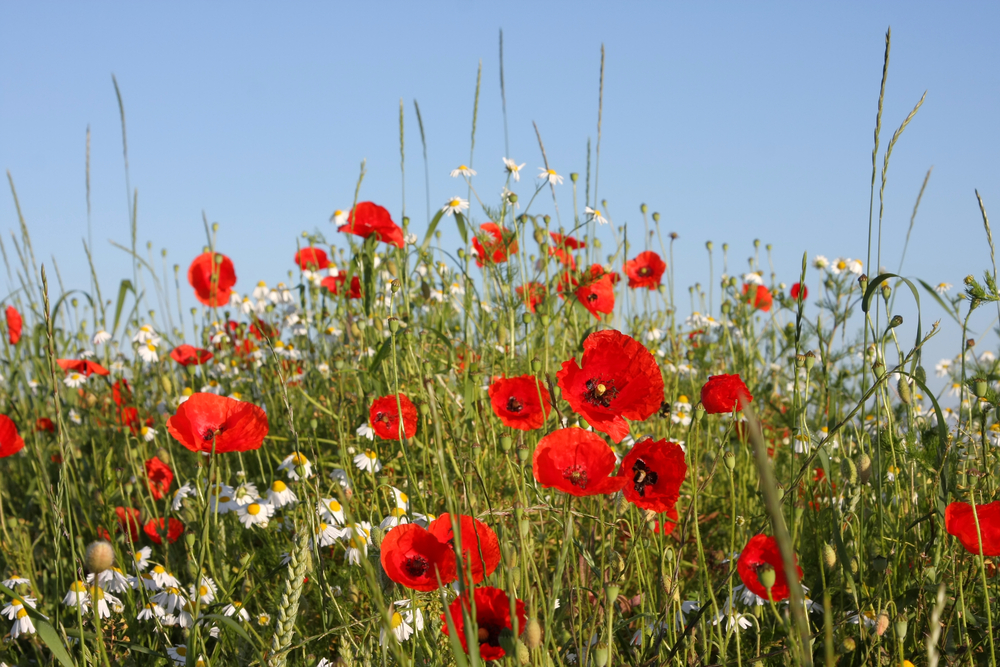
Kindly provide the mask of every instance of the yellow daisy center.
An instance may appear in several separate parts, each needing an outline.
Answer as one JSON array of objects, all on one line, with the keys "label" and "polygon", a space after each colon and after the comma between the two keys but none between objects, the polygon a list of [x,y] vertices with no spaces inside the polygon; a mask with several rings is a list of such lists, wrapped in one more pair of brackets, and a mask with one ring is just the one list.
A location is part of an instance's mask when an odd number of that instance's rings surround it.
[{"label": "yellow daisy center", "polygon": [[281,480],[276,480],[272,485],[272,491],[279,493],[283,492],[287,489],[287,485]]},{"label": "yellow daisy center", "polygon": [[261,506],[256,503],[251,503],[247,508],[247,513],[254,516],[258,515],[261,511]]}]

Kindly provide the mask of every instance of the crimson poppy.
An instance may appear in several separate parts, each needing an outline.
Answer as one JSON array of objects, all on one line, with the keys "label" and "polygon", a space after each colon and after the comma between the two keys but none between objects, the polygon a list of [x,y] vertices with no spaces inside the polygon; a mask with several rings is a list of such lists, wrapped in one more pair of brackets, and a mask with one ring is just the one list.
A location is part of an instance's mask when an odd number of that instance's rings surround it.
[{"label": "crimson poppy", "polygon": [[165,535],[168,541],[172,544],[177,541],[184,531],[184,526],[182,522],[177,519],[171,517],[168,522],[165,518],[156,519],[152,519],[145,524],[144,531],[151,541],[158,545],[162,544],[162,537]]},{"label": "crimson poppy", "polygon": [[530,374],[516,377],[495,379],[488,390],[493,411],[505,426],[524,431],[541,428],[551,411],[551,407],[547,387]]},{"label": "crimson poppy", "polygon": [[23,321],[22,317],[16,308],[12,305],[8,305],[5,312],[6,320],[8,331],[8,340],[11,345],[16,345],[19,341],[22,335],[23,325]]},{"label": "crimson poppy", "polygon": [[[789,598],[789,588],[783,560],[776,539],[770,536],[760,534],[751,538],[740,554],[737,564],[737,571],[746,588],[763,599],[768,599],[768,593],[767,589],[760,580],[760,571],[766,568],[774,569],[774,582],[770,592],[773,600],[777,602]],[[802,578],[802,570],[797,564],[798,578]]]},{"label": "crimson poppy", "polygon": [[127,426],[132,433],[138,435],[140,428],[140,422],[137,409],[134,407],[125,407],[120,409],[119,414],[119,421],[122,426]]},{"label": "crimson poppy", "polygon": [[[946,507],[945,516],[946,531],[957,538],[963,546],[969,553],[980,554],[980,534],[982,539],[982,555],[989,557],[1000,556],[1000,501],[995,501],[987,504],[976,504],[974,515],[972,505],[962,502],[952,502]],[[976,524],[977,517],[979,528],[978,535]]]},{"label": "crimson poppy", "polygon": [[147,475],[147,480],[149,488],[154,500],[161,500],[168,492],[174,477],[173,472],[169,465],[162,461],[157,455],[145,462],[145,468]]},{"label": "crimson poppy", "polygon": [[641,422],[657,412],[664,400],[664,382],[653,355],[640,343],[630,337],[615,330],[605,330],[590,334],[583,344],[584,351],[579,366],[573,358],[564,362],[557,376],[562,394],[576,413],[581,415],[595,429],[609,435],[615,443],[620,442],[628,433],[629,427],[625,419]]},{"label": "crimson poppy", "polygon": [[641,508],[659,512],[666,512],[674,508],[679,498],[680,488],[685,478],[687,469],[684,451],[678,444],[664,440],[655,441],[651,438],[645,438],[636,443],[623,460],[619,474],[627,480],[622,492],[626,499]]},{"label": "crimson poppy", "polygon": [[[346,283],[347,273],[341,272],[334,276],[328,276],[322,279],[321,285],[330,291],[332,294],[337,295]],[[362,296],[360,279],[358,275],[353,275],[351,282],[350,289],[347,295],[349,299],[360,299]]]},{"label": "crimson poppy", "polygon": [[508,259],[508,255],[518,253],[518,247],[515,233],[492,222],[480,224],[481,233],[474,236],[472,242],[475,253],[476,266],[483,267],[485,261],[493,263],[505,263]]},{"label": "crimson poppy", "polygon": [[743,284],[743,294],[754,308],[763,312],[767,312],[771,309],[772,303],[772,296],[768,289],[764,285],[748,284]]},{"label": "crimson poppy", "polygon": [[614,453],[608,444],[596,433],[575,427],[557,430],[541,439],[536,447],[533,458],[533,473],[536,481],[547,487],[552,487],[575,496],[586,496],[613,493],[622,489],[627,481],[625,477],[613,475],[617,461]]},{"label": "crimson poppy", "polygon": [[[613,311],[615,302],[614,289],[614,274],[606,273],[601,265],[595,264],[590,267],[589,276],[585,273],[575,290],[575,294],[579,302],[596,318],[600,319],[600,314],[607,314]],[[574,280],[574,285],[578,282]]]},{"label": "crimson poppy", "polygon": [[738,374],[723,374],[711,376],[703,386],[701,392],[701,401],[708,414],[730,413],[736,410],[742,410],[744,406],[752,402],[753,398],[748,389]]},{"label": "crimson poppy", "polygon": [[132,395],[130,386],[126,378],[121,378],[112,385],[112,397],[115,404],[120,407],[123,403],[131,402]]},{"label": "crimson poppy", "polygon": [[370,422],[373,429],[379,437],[391,440],[400,440],[400,409],[401,407],[403,431],[407,439],[414,437],[417,430],[417,409],[407,396],[400,393],[397,400],[397,395],[384,396],[374,400],[370,408]]},{"label": "crimson poppy", "polygon": [[213,358],[213,353],[208,350],[197,348],[191,345],[183,344],[171,350],[170,357],[175,361],[183,366],[196,365],[204,364]]},{"label": "crimson poppy", "polygon": [[550,257],[554,257],[571,270],[576,270],[576,263],[572,254],[564,248],[560,247],[554,247],[550,246],[548,250]]},{"label": "crimson poppy", "polygon": [[16,424],[7,415],[0,415],[0,458],[4,458],[12,455],[20,451],[24,446],[24,440],[19,434]]},{"label": "crimson poppy", "polygon": [[532,313],[536,312],[536,307],[544,301],[546,294],[546,285],[536,282],[530,282],[525,285],[519,286],[515,289],[519,299],[524,302],[528,311]]},{"label": "crimson poppy", "polygon": [[220,453],[252,450],[260,447],[269,430],[268,418],[263,409],[251,403],[209,393],[194,393],[178,407],[177,412],[167,420],[167,431],[186,448],[195,452],[216,452]]},{"label": "crimson poppy", "polygon": [[[500,635],[504,629],[513,630],[510,601],[507,595],[502,589],[491,587],[480,587],[473,591],[476,626],[478,630],[479,654],[483,661],[501,660],[506,654],[501,646]],[[448,611],[463,649],[468,654],[468,649],[463,610],[471,616],[472,608],[467,591],[460,597],[455,599],[449,606]],[[515,598],[515,609],[518,633],[526,627],[526,617],[524,601]],[[442,614],[442,629],[446,636],[450,634],[449,625],[444,614]]]},{"label": "crimson poppy", "polygon": [[[140,520],[140,511],[135,508],[127,508],[119,506],[114,509],[117,519],[117,524],[116,533],[122,533],[128,531],[130,535],[131,542],[136,542],[139,536]],[[110,541],[111,537],[107,530],[102,527],[98,527],[98,534],[106,540]]]},{"label": "crimson poppy", "polygon": [[202,304],[212,307],[218,307],[227,304],[232,294],[232,288],[237,280],[233,263],[230,258],[220,253],[205,252],[194,259],[188,270],[188,282],[194,288],[196,297]]},{"label": "crimson poppy", "polygon": [[405,244],[402,230],[392,219],[388,210],[370,201],[356,203],[357,204],[348,216],[348,222],[337,229],[342,232],[354,234],[366,238],[374,234],[378,240],[403,249]]},{"label": "crimson poppy", "polygon": [[625,262],[624,270],[629,279],[629,288],[647,288],[654,291],[659,285],[666,268],[666,264],[656,252],[646,251],[638,254],[634,259]]},{"label": "crimson poppy", "polygon": [[793,300],[798,300],[801,293],[801,298],[804,302],[808,295],[808,290],[807,286],[801,284],[797,282],[798,283],[793,284],[790,290],[790,295]]},{"label": "crimson poppy", "polygon": [[[473,517],[460,514],[459,518],[463,566],[464,572],[466,561],[471,572],[472,584],[477,584],[494,572],[499,564],[501,555],[499,541],[494,531],[488,525]],[[428,531],[444,544],[454,545],[454,533],[451,515],[445,512],[428,525]]]},{"label": "crimson poppy", "polygon": [[326,252],[320,248],[309,246],[297,251],[295,255],[295,262],[301,270],[310,270],[314,271],[327,268],[330,262]]},{"label": "crimson poppy", "polygon": [[570,236],[566,236],[555,232],[550,232],[550,237],[555,245],[564,247],[570,249],[581,249],[586,247],[586,243]]},{"label": "crimson poppy", "polygon": [[95,373],[101,376],[106,376],[110,374],[110,371],[99,364],[89,360],[57,359],[57,364],[65,371],[71,371],[80,373],[87,377]]},{"label": "crimson poppy", "polygon": [[36,420],[35,427],[35,432],[55,432],[55,426],[53,422],[50,418],[45,417],[41,417]]},{"label": "crimson poppy", "polygon": [[454,550],[436,536],[417,524],[408,523],[395,526],[385,536],[381,545],[380,559],[384,570],[391,580],[413,590],[427,592],[435,590],[441,585],[447,585],[456,579],[455,557]]}]

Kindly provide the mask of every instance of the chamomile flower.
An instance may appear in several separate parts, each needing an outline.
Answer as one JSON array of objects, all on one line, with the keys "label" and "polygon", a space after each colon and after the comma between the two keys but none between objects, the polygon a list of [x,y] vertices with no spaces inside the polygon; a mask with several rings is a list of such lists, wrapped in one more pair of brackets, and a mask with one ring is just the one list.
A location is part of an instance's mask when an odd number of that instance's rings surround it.
[{"label": "chamomile flower", "polygon": [[346,554],[345,554],[347,562],[354,565],[360,565],[361,559],[367,556],[367,547],[371,542],[371,531],[372,527],[370,523],[365,521],[361,521],[347,526],[343,532],[343,536],[347,543]]},{"label": "chamomile flower", "polygon": [[456,213],[460,213],[469,208],[469,202],[457,196],[448,200],[445,206],[440,210],[449,216],[450,216]]},{"label": "chamomile flower", "polygon": [[88,591],[92,603],[96,609],[98,614],[102,618],[109,618],[112,612],[113,607],[116,613],[121,611],[123,606],[119,599],[99,586],[91,586]]},{"label": "chamomile flower", "polygon": [[[132,588],[129,578],[124,575],[120,569],[116,567],[112,567],[99,573],[96,578],[96,583],[105,590],[114,593],[122,593]],[[95,581],[95,575],[92,573],[87,575],[87,583],[92,586]]]},{"label": "chamomile flower", "polygon": [[156,345],[150,341],[148,343],[140,344],[138,348],[138,353],[141,359],[146,363],[156,363],[159,359]]},{"label": "chamomile flower", "polygon": [[377,453],[374,450],[368,449],[352,457],[353,461],[357,468],[363,471],[369,472],[374,474],[380,471],[382,467],[381,463],[378,459]]},{"label": "chamomile flower", "polygon": [[461,165],[456,169],[455,169],[450,172],[450,175],[453,179],[460,176],[469,177],[476,175],[476,171],[465,165]]},{"label": "chamomile flower", "polygon": [[519,165],[513,160],[506,157],[502,158],[506,171],[515,182],[519,181],[520,177],[520,170],[526,165],[523,163]]},{"label": "chamomile flower", "polygon": [[258,500],[260,497],[256,485],[251,482],[243,482],[234,490],[233,499],[237,506],[242,506]]},{"label": "chamomile flower", "polygon": [[154,578],[151,572],[141,572],[138,576],[132,577],[130,582],[135,589],[137,589],[141,586],[148,591],[156,591],[161,588]]},{"label": "chamomile flower", "polygon": [[607,224],[607,219],[603,215],[601,211],[597,209],[593,209],[590,207],[585,207],[585,211],[590,217],[590,219],[595,220],[600,224]]},{"label": "chamomile flower", "polygon": [[945,282],[941,282],[933,289],[939,294],[945,294],[952,289],[953,285]]},{"label": "chamomile flower", "polygon": [[63,605],[75,607],[80,606],[86,612],[86,607],[89,601],[88,587],[84,581],[78,580],[71,585],[69,590],[62,600]]},{"label": "chamomile flower", "polygon": [[822,270],[830,265],[830,260],[826,257],[822,255],[816,255],[814,259],[813,264],[814,268]]},{"label": "chamomile flower", "polygon": [[111,334],[102,329],[95,333],[92,339],[92,344],[96,346],[101,345],[105,343],[111,339]]},{"label": "chamomile flower", "polygon": [[271,616],[265,612],[261,612],[256,616],[256,621],[259,626],[266,627],[270,625],[271,620]]},{"label": "chamomile flower", "polygon": [[151,597],[151,601],[162,607],[167,614],[172,614],[177,610],[182,609],[185,603],[189,601],[180,587],[175,587],[171,586],[163,589]]},{"label": "chamomile flower", "polygon": [[160,588],[171,587],[180,587],[180,582],[161,565],[155,565],[150,572],[151,577]]},{"label": "chamomile flower", "polygon": [[554,169],[547,169],[543,167],[539,167],[538,179],[547,180],[550,185],[562,184],[564,179]]},{"label": "chamomile flower", "polygon": [[329,221],[337,225],[343,225],[347,223],[349,217],[349,213],[350,212],[338,209],[333,212]]},{"label": "chamomile flower", "polygon": [[240,506],[237,512],[239,520],[246,528],[250,528],[255,525],[266,527],[269,520],[274,512],[274,507],[268,503],[252,502],[248,504]]},{"label": "chamomile flower", "polygon": [[134,559],[134,567],[139,572],[143,572],[150,566],[150,558],[152,551],[151,547],[147,546],[136,551],[133,557]]},{"label": "chamomile flower", "polygon": [[315,536],[315,540],[319,547],[325,547],[333,545],[338,538],[339,534],[335,527],[322,521],[316,527]]},{"label": "chamomile flower", "polygon": [[409,508],[409,499],[406,493],[394,487],[390,487],[393,493],[397,508],[407,511]]},{"label": "chamomile flower", "polygon": [[[187,649],[186,645],[179,645],[175,646],[167,647],[167,655],[174,661],[175,665],[185,665],[187,661]],[[205,663],[203,657],[198,657],[195,663],[197,667],[204,667]]]},{"label": "chamomile flower", "polygon": [[286,457],[279,466],[279,469],[285,471],[289,479],[298,481],[301,477],[308,478],[312,477],[312,468],[311,463],[305,455],[298,452],[294,452]]},{"label": "chamomile flower", "polygon": [[79,413],[75,409],[71,408],[68,413],[68,417],[71,422],[76,425],[82,424],[82,419]]},{"label": "chamomile flower", "polygon": [[298,499],[294,492],[281,480],[275,480],[270,487],[267,493],[267,500],[270,505],[277,509],[296,503]]},{"label": "chamomile flower", "polygon": [[331,523],[339,525],[343,524],[344,520],[344,511],[340,502],[335,498],[323,498],[317,504],[317,513],[322,520]]},{"label": "chamomile flower", "polygon": [[[423,630],[424,622],[422,611],[408,600],[404,599],[395,602],[390,608],[390,625],[389,629],[393,634],[397,642],[407,641],[414,633]],[[384,626],[380,632],[380,642],[384,647],[387,637],[386,629]]]},{"label": "chamomile flower", "polygon": [[401,524],[410,523],[406,515],[406,510],[398,507],[392,509],[379,525],[380,529],[387,531]]},{"label": "chamomile flower", "polygon": [[349,499],[352,494],[352,490],[351,483],[346,471],[341,468],[334,468],[329,474],[331,479],[339,483],[341,487],[345,490],[345,493]]},{"label": "chamomile flower", "polygon": [[150,442],[154,440],[157,434],[157,431],[151,427],[145,425],[141,427],[140,432],[145,442]]},{"label": "chamomile flower", "polygon": [[180,487],[174,492],[171,506],[173,511],[176,512],[180,511],[184,499],[194,495],[195,491],[194,487],[189,482]]},{"label": "chamomile flower", "polygon": [[190,595],[192,600],[200,597],[201,604],[210,604],[215,600],[215,596],[217,592],[217,585],[211,578],[203,575],[197,591],[193,585],[189,587]]},{"label": "chamomile flower", "polygon": [[234,489],[226,484],[216,484],[209,488],[209,503],[212,511],[221,514],[225,514],[236,509],[237,505],[234,501]]},{"label": "chamomile flower", "polygon": [[374,431],[369,423],[367,421],[356,429],[356,433],[358,437],[366,438],[370,440],[374,440]]},{"label": "chamomile flower", "polygon": [[132,338],[132,341],[141,344],[151,342],[155,345],[159,343],[160,338],[159,337],[150,325],[142,325]]},{"label": "chamomile flower", "polygon": [[87,380],[86,376],[78,372],[71,372],[65,377],[63,381],[66,386],[72,388],[78,388],[84,385]]},{"label": "chamomile flower", "polygon": [[28,596],[20,596],[12,599],[0,612],[1,615],[14,622],[10,632],[11,638],[15,639],[22,634],[34,634],[35,628],[25,607],[28,606],[35,609],[37,602],[35,598]]},{"label": "chamomile flower", "polygon": [[20,577],[15,575],[10,577],[6,579],[1,582],[5,587],[9,588],[13,588],[19,585],[26,585],[30,584],[30,580],[26,578]]},{"label": "chamomile flower", "polygon": [[151,620],[155,618],[161,618],[165,615],[165,611],[157,604],[150,602],[145,604],[137,616],[137,620],[142,621]]},{"label": "chamomile flower", "polygon": [[222,613],[228,617],[236,616],[240,620],[245,622],[250,620],[250,614],[243,606],[242,602],[234,600],[232,603],[223,608]]},{"label": "chamomile flower", "polygon": [[426,529],[431,522],[435,520],[438,516],[431,514],[424,514],[415,512],[412,514],[413,522],[414,523]]}]

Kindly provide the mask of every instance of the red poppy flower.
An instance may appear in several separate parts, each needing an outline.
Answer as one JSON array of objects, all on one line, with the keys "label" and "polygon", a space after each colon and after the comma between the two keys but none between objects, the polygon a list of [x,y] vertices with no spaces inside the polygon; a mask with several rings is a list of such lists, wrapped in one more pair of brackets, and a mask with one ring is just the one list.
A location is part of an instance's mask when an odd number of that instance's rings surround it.
[{"label": "red poppy flower", "polygon": [[586,248],[586,243],[570,236],[565,236],[558,233],[550,232],[550,236],[555,245],[564,247],[570,249],[579,249]]},{"label": "red poppy flower", "polygon": [[[462,556],[463,561],[462,568],[464,572],[467,562],[472,576],[472,584],[477,584],[494,572],[499,564],[501,555],[499,541],[494,531],[486,524],[471,516],[459,515]],[[454,533],[450,513],[444,513],[429,524],[428,531],[442,543],[454,546]]]},{"label": "red poppy flower", "polygon": [[583,343],[584,351],[579,366],[574,358],[565,361],[557,375],[562,394],[576,413],[584,417],[593,428],[609,435],[615,443],[619,442],[628,434],[629,426],[625,420],[642,421],[654,414],[661,406],[664,398],[664,382],[653,355],[640,343],[630,337],[615,330],[606,330],[592,333]]},{"label": "red poppy flower", "polygon": [[743,284],[743,294],[754,308],[763,312],[767,312],[771,309],[772,303],[772,296],[768,289],[763,285],[747,284]]},{"label": "red poppy flower", "polygon": [[536,447],[533,458],[533,473],[536,480],[544,486],[552,487],[575,496],[586,496],[613,493],[622,489],[627,481],[625,477],[613,475],[617,461],[614,453],[605,441],[596,433],[575,427],[558,430],[542,438]]},{"label": "red poppy flower", "polygon": [[400,440],[400,413],[399,409],[401,406],[403,431],[407,439],[414,437],[417,431],[417,410],[413,403],[404,394],[400,393],[398,404],[396,395],[384,396],[373,401],[370,410],[370,422],[373,429],[379,437],[392,440]]},{"label": "red poppy flower", "polygon": [[157,455],[145,462],[145,468],[147,475],[147,480],[150,491],[155,500],[161,500],[168,492],[174,477],[172,470],[169,465],[163,462]]},{"label": "red poppy flower", "polygon": [[436,536],[417,524],[408,523],[398,525],[390,530],[383,539],[380,556],[383,569],[391,580],[413,590],[427,592],[436,590],[440,584],[447,585],[456,579],[455,557],[454,550]]},{"label": "red poppy flower", "polygon": [[[140,520],[140,511],[135,508],[127,508],[119,506],[114,509],[117,517],[117,522],[116,533],[122,533],[128,531],[132,542],[136,542],[139,536]],[[102,538],[109,541],[111,540],[111,536],[105,528],[99,527],[97,531]]]},{"label": "red poppy flower", "polygon": [[177,408],[177,412],[167,420],[167,431],[186,448],[196,452],[211,452],[214,446],[217,453],[252,450],[260,447],[269,430],[268,418],[263,409],[251,403],[209,393],[195,393]]},{"label": "red poppy flower", "polygon": [[19,341],[22,335],[23,323],[22,317],[14,306],[8,305],[5,312],[8,331],[8,340],[11,345],[16,345]]},{"label": "red poppy flower", "polygon": [[[752,537],[740,554],[737,564],[738,573],[746,588],[760,597],[766,600],[768,596],[767,590],[760,580],[759,574],[761,570],[768,567],[774,570],[775,580],[770,592],[774,601],[778,602],[789,597],[789,588],[783,561],[775,538],[763,535],[757,535]],[[802,578],[802,569],[796,564],[799,578]]]},{"label": "red poppy flower", "polygon": [[55,426],[52,420],[46,417],[42,417],[37,419],[35,425],[35,432],[55,432]]},{"label": "red poppy flower", "polygon": [[976,518],[978,517],[979,529],[982,539],[982,555],[989,557],[1000,556],[1000,501],[995,501],[987,504],[976,504],[975,515],[970,504],[962,502],[952,502],[946,507],[945,518],[946,531],[957,538],[963,546],[969,553],[980,554],[980,542],[976,527]]},{"label": "red poppy flower", "polygon": [[804,285],[799,284],[801,283],[796,283],[792,285],[790,291],[790,295],[793,300],[798,300],[801,293],[801,298],[804,302],[808,295],[808,288]]},{"label": "red poppy flower", "polygon": [[170,357],[183,366],[196,365],[200,365],[205,363],[212,359],[214,355],[208,350],[197,348],[191,345],[183,344],[171,350]]},{"label": "red poppy flower", "polygon": [[7,415],[0,415],[0,458],[4,458],[12,455],[20,451],[24,446],[23,438],[19,434],[16,424]]},{"label": "red poppy flower", "polygon": [[[575,290],[575,294],[579,302],[596,318],[600,319],[600,314],[607,314],[613,311],[615,302],[613,274],[606,273],[600,265],[591,265],[589,276],[584,275]],[[574,279],[574,284],[578,282]]]},{"label": "red poppy flower", "polygon": [[708,414],[730,413],[736,410],[741,410],[754,399],[738,374],[723,374],[710,377],[701,389],[701,401]]},{"label": "red poppy flower", "polygon": [[295,262],[301,270],[310,270],[314,271],[327,268],[330,262],[326,252],[320,248],[311,246],[299,249],[295,255]]},{"label": "red poppy flower", "polygon": [[121,378],[112,385],[112,397],[115,404],[120,407],[124,402],[126,403],[131,402],[132,396],[130,386],[126,378]]},{"label": "red poppy flower", "polygon": [[666,536],[669,536],[675,529],[679,520],[679,514],[675,505],[666,510],[666,519],[662,520],[655,520],[653,532],[659,534]]},{"label": "red poppy flower", "polygon": [[495,379],[488,389],[493,411],[505,426],[524,431],[540,428],[544,423],[551,410],[547,386],[530,375],[524,375],[516,377]]},{"label": "red poppy flower", "polygon": [[503,228],[492,222],[480,224],[481,233],[474,236],[472,242],[475,253],[475,259],[478,267],[484,267],[484,260],[493,263],[505,263],[508,259],[508,255],[518,253],[517,241],[514,232]]},{"label": "red poppy flower", "polygon": [[547,290],[545,285],[537,282],[530,282],[526,285],[518,286],[516,290],[519,300],[525,303],[528,311],[534,313],[537,306],[543,302],[545,298]]},{"label": "red poppy flower", "polygon": [[366,238],[374,234],[378,240],[403,249],[405,244],[402,230],[392,219],[388,210],[372,202],[366,201],[358,203],[348,216],[348,223],[339,227],[338,231],[354,234]]},{"label": "red poppy flower", "polygon": [[[500,643],[500,635],[503,629],[513,630],[509,598],[502,589],[491,587],[480,587],[473,590],[476,624],[478,631],[479,653],[483,661],[501,660],[506,654]],[[471,616],[472,609],[467,592],[455,599],[449,606],[448,611],[463,649],[468,653],[468,649],[463,610]],[[526,626],[525,606],[522,600],[515,598],[515,608],[518,632],[522,632]],[[446,636],[450,634],[449,625],[444,614],[442,614],[442,629]]]},{"label": "red poppy flower", "polygon": [[212,307],[218,307],[227,304],[230,298],[233,286],[237,280],[233,263],[227,256],[217,253],[205,252],[195,258],[188,270],[188,282],[194,288],[196,297],[202,304]]},{"label": "red poppy flower", "polygon": [[654,291],[659,285],[666,268],[666,264],[657,253],[650,251],[645,251],[636,256],[636,258],[625,262],[624,270],[629,279],[629,288],[647,288]]},{"label": "red poppy flower", "polygon": [[[321,285],[335,295],[339,294],[341,290],[346,283],[347,273],[341,272],[334,276],[328,276],[322,279]],[[350,290],[347,295],[349,299],[360,299],[362,296],[360,279],[358,275],[353,275],[351,282]]]},{"label": "red poppy flower", "polygon": [[181,521],[171,517],[168,522],[162,518],[149,520],[144,527],[144,531],[151,541],[158,545],[162,544],[162,537],[165,532],[168,541],[172,544],[177,541],[184,531],[184,526]]},{"label": "red poppy flower", "polygon": [[554,257],[571,270],[576,270],[576,263],[572,254],[564,248],[550,246],[548,251],[550,257]]},{"label": "red poppy flower", "polygon": [[71,371],[80,373],[87,377],[95,373],[102,376],[110,375],[110,371],[99,364],[89,360],[58,359],[57,364],[65,371],[69,372]]},{"label": "red poppy flower", "polygon": [[137,409],[134,407],[123,407],[119,412],[119,421],[122,426],[127,426],[133,434],[139,434],[139,419]]},{"label": "red poppy flower", "polygon": [[623,490],[625,498],[639,507],[657,512],[666,512],[674,508],[679,498],[680,488],[685,478],[687,469],[684,452],[679,445],[665,440],[654,441],[650,437],[637,442],[623,459],[619,474],[627,480]]}]

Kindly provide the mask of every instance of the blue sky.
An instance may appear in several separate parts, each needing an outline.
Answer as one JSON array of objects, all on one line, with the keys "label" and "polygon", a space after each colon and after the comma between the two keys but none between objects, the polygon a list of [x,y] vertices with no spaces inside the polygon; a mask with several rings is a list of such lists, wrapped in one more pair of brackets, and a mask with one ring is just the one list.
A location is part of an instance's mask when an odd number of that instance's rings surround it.
[{"label": "blue sky", "polygon": [[[890,163],[883,236],[883,264],[896,269],[917,191],[929,166],[935,167],[918,215],[903,273],[955,284],[990,265],[974,188],[1000,221],[1000,128],[995,121],[1000,94],[1000,47],[994,37],[1000,8],[994,3],[620,3],[611,12],[605,3],[177,3],[7,3],[0,28],[0,166],[11,171],[39,258],[56,257],[66,286],[86,286],[87,270],[80,241],[87,233],[84,164],[85,130],[91,128],[92,231],[94,251],[105,292],[131,273],[130,259],[107,240],[128,244],[128,221],[120,123],[111,74],[121,85],[127,117],[131,185],[138,190],[139,243],[169,250],[168,262],[186,266],[204,244],[201,213],[222,224],[219,247],[234,259],[241,291],[287,277],[299,232],[317,229],[336,237],[328,220],[332,210],[350,205],[361,159],[368,160],[362,195],[400,213],[399,100],[405,102],[406,206],[418,233],[426,223],[423,164],[413,101],[419,100],[428,141],[431,209],[466,189],[447,172],[468,160],[476,69],[482,60],[482,84],[473,168],[480,193],[497,195],[503,183],[504,134],[500,100],[497,37],[503,28],[510,153],[532,175],[542,163],[531,121],[538,123],[551,165],[561,173],[586,171],[586,140],[596,140],[598,73],[601,43],[607,51],[599,190],[616,224],[641,225],[640,202],[663,214],[663,232],[676,231],[678,284],[707,281],[704,241],[729,242],[731,273],[744,268],[754,237],[773,244],[780,281],[794,282],[802,253],[864,257],[866,252],[872,140],[886,26],[892,25],[893,43],[884,112],[883,146],[926,89],[927,101],[896,147]],[[7,194],[0,208],[0,231],[17,228],[13,201]],[[569,182],[558,190],[562,211],[572,210]]]}]

